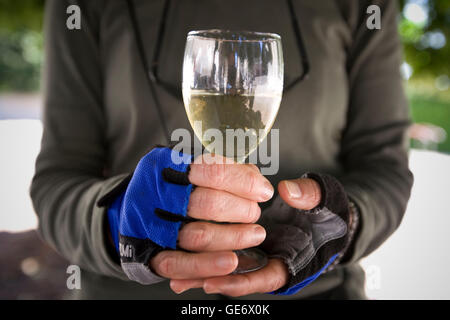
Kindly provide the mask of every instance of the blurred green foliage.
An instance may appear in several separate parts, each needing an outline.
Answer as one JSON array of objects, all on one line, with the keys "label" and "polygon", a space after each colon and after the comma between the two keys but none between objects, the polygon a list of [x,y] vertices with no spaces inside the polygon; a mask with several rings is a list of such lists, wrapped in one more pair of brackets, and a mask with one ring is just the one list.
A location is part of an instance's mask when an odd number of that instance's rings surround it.
[{"label": "blurred green foliage", "polygon": [[413,121],[419,123],[432,124],[444,129],[447,134],[447,139],[437,146],[437,150],[446,153],[450,153],[450,137],[449,139],[450,131],[450,99],[444,99],[438,96],[427,94],[419,94],[410,92],[408,96],[411,109],[411,116]]},{"label": "blurred green foliage", "polygon": [[450,22],[450,0],[401,0],[401,18],[399,24],[399,31],[403,44],[405,61],[410,67],[410,76],[407,86],[407,92],[410,104],[412,118],[414,122],[432,124],[445,130],[448,138],[437,146],[439,151],[450,153]]},{"label": "blurred green foliage", "polygon": [[6,32],[0,29],[0,91],[34,91],[39,89],[41,64],[43,52],[42,47],[42,33],[24,29],[20,29],[12,32]]},{"label": "blurred green foliage", "polygon": [[[406,90],[409,100],[411,117],[415,123],[430,124],[437,126],[445,130],[447,136],[446,140],[437,145],[437,150],[446,153],[450,153],[450,90],[436,90],[435,78],[423,76],[422,78],[418,78],[409,81]],[[417,143],[413,142],[411,146],[417,146]]]},{"label": "blurred green foliage", "polygon": [[[402,0],[400,2],[402,10],[399,26],[399,31],[404,47],[405,61],[412,67],[413,73],[411,79],[429,76],[450,75],[450,0]],[[408,20],[408,13],[414,18],[420,18],[422,13],[427,14],[427,19],[423,21]]]},{"label": "blurred green foliage", "polygon": [[0,29],[13,31],[23,29],[37,31],[41,31],[43,23],[44,0],[0,0]]},{"label": "blurred green foliage", "polygon": [[43,54],[43,38],[42,33],[44,0],[0,0],[0,91],[34,91],[39,89],[40,76]]}]

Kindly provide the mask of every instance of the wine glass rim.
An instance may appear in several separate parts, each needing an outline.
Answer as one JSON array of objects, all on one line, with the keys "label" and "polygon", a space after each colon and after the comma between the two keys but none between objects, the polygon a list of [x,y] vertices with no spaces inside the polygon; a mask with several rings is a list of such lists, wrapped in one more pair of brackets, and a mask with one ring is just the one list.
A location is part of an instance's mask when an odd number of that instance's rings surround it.
[{"label": "wine glass rim", "polygon": [[261,42],[281,40],[281,36],[275,33],[258,32],[243,30],[235,31],[237,30],[219,29],[207,29],[205,30],[193,30],[188,33],[188,38],[191,37],[201,38],[208,39],[213,39],[217,41],[238,42]]}]

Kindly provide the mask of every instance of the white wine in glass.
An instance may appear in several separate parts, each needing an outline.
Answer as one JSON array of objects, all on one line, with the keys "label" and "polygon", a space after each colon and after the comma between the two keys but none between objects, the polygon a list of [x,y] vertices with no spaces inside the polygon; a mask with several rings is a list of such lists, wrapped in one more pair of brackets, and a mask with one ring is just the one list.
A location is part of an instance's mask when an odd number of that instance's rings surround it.
[{"label": "white wine in glass", "polygon": [[[209,152],[215,152],[233,159],[238,162],[244,162],[248,155],[254,151],[270,130],[272,126],[281,100],[281,96],[274,93],[270,94],[259,94],[258,96],[243,94],[226,94],[197,90],[190,90],[186,96],[187,106],[186,108],[189,120],[194,129],[196,135]],[[217,129],[222,133],[223,139],[222,150],[210,149],[210,140],[202,134],[209,129]],[[234,133],[240,128],[242,143],[237,143],[237,141],[229,141],[232,132]],[[196,121],[200,121],[202,126],[193,126]],[[234,147],[226,149],[230,144]],[[233,139],[237,134],[232,135]],[[227,135],[227,130],[231,134]],[[262,115],[265,115],[264,120]]]},{"label": "white wine in glass", "polygon": [[[215,30],[191,31],[187,37],[183,66],[183,78],[182,82],[183,98],[187,115],[197,137],[208,151],[233,159],[242,164],[250,153],[254,151],[270,130],[275,120],[282,99],[284,68],[281,40],[278,34],[241,31]],[[235,272],[240,273],[257,270],[265,265],[267,259],[262,251],[255,248],[235,251],[239,258],[239,264]],[[212,144],[211,136],[206,134],[210,128],[221,133],[223,138],[221,148],[217,148],[217,144]]]}]

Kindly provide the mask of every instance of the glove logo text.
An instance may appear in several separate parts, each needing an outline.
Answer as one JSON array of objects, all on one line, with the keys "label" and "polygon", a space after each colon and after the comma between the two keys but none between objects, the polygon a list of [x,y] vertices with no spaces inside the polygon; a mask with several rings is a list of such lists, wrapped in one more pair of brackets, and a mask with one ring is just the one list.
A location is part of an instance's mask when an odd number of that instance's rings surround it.
[{"label": "glove logo text", "polygon": [[120,256],[123,257],[128,258],[132,258],[134,255],[134,251],[132,246],[130,245],[125,245],[121,243],[119,243],[119,248]]}]

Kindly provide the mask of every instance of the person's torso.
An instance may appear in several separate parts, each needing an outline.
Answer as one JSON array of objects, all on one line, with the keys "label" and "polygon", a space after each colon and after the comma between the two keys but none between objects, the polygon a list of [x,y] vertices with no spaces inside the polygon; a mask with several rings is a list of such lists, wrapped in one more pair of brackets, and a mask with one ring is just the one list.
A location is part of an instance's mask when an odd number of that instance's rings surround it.
[{"label": "person's torso", "polygon": [[[273,129],[279,129],[279,173],[268,177],[275,186],[281,179],[298,177],[307,171],[335,173],[340,171],[338,159],[340,147],[340,137],[346,125],[349,92],[346,68],[346,50],[351,40],[351,34],[334,1],[303,1],[294,1],[294,13],[299,22],[311,67],[309,77],[284,93],[281,105]],[[104,107],[106,119],[108,154],[107,174],[114,175],[132,171],[141,157],[156,145],[166,143],[162,126],[147,82],[144,68],[138,54],[136,41],[127,9],[126,1],[107,1],[101,17],[100,46],[104,84]],[[181,75],[186,34],[190,31],[216,28],[279,33],[282,39],[285,67],[285,84],[289,83],[302,73],[301,61],[287,2],[278,0],[269,1],[253,0],[184,0],[171,2],[168,11],[158,64],[158,77],[163,81],[181,89]],[[152,60],[165,1],[134,1],[139,27],[148,61]],[[157,96],[161,103],[163,116],[170,132],[178,128],[190,128],[182,100],[175,97],[161,87],[156,85]],[[171,289],[165,283],[138,290],[148,292],[147,298],[165,297]],[[328,276],[303,290],[301,295],[323,290],[334,283]],[[329,284],[319,284],[326,280]],[[138,285],[126,284],[132,287]]]}]

